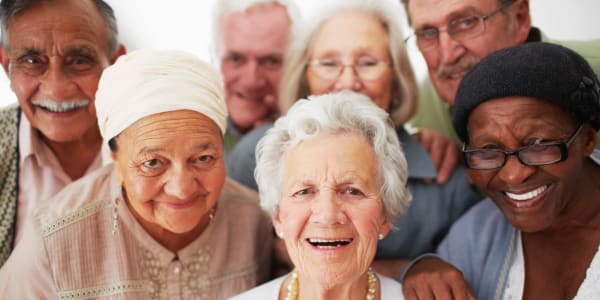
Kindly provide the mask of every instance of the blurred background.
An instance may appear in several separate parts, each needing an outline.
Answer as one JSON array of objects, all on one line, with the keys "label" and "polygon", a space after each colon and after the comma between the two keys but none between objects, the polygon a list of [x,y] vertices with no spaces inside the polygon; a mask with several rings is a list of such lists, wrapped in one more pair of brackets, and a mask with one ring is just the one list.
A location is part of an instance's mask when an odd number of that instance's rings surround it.
[{"label": "blurred background", "polygon": [[[173,0],[169,1],[151,0],[106,0],[114,8],[118,22],[121,40],[129,51],[141,48],[170,49],[186,50],[195,54],[207,61],[211,60],[210,53],[212,17],[212,10],[215,0],[194,1],[190,0]],[[530,0],[530,7],[533,25],[540,28],[550,39],[576,40],[600,39],[600,0]],[[16,102],[4,72],[0,72],[0,106],[5,106]],[[295,0],[303,17],[308,18],[318,10],[319,6],[325,0]],[[426,77],[426,68],[417,47],[409,47],[409,53],[417,75],[421,79]],[[397,3],[401,0],[382,0],[395,2],[404,13],[403,9]],[[406,24],[405,35],[410,32]]]}]

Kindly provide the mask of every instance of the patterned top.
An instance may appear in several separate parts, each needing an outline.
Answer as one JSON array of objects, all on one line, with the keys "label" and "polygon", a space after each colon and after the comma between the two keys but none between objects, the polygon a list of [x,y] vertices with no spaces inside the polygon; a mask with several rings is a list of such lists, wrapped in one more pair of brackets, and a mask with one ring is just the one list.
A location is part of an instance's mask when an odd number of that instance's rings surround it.
[{"label": "patterned top", "polygon": [[8,258],[13,247],[16,222],[18,184],[18,137],[19,119],[20,111],[17,106],[15,106],[0,110],[0,268]]},{"label": "patterned top", "polygon": [[[149,235],[130,212],[122,197],[121,190],[116,181],[111,164],[70,185],[49,201],[39,206],[30,223],[26,225],[23,239],[14,250],[12,255],[0,271],[0,290],[7,299],[81,299],[103,297],[115,299],[222,299],[248,289],[269,279],[272,234],[269,219],[258,207],[256,194],[229,180],[225,184],[212,222],[197,239],[177,253],[170,252]],[[117,220],[116,233],[112,233],[115,208]]]}]

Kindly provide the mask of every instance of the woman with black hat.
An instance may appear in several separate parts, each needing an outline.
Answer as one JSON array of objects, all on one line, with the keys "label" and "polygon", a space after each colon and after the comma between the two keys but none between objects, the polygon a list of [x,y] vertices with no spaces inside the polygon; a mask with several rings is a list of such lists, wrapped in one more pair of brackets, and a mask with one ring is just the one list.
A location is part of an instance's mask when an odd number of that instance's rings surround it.
[{"label": "woman with black hat", "polygon": [[[453,226],[450,233],[438,249],[439,256],[459,269],[477,299],[600,299],[600,151],[594,149],[600,124],[600,89],[597,77],[582,57],[567,48],[545,43],[529,43],[497,52],[482,61],[463,80],[458,92],[453,122],[459,137],[464,141],[463,154],[470,178],[489,198],[477,205]],[[456,274],[438,259],[425,259],[415,263],[406,275],[404,284],[405,292],[427,299],[431,297],[446,299],[451,296],[460,299],[469,295]],[[425,268],[437,270],[425,272]]]}]

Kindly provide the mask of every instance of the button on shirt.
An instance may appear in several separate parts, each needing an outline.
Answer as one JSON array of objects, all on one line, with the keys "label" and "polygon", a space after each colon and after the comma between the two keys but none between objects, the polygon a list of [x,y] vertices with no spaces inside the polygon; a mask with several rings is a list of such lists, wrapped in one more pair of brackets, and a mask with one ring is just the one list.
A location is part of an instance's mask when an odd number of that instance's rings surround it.
[{"label": "button on shirt", "polygon": [[[33,129],[25,115],[21,112],[21,120],[19,128],[19,183],[17,213],[17,221],[15,243],[15,247],[18,243],[22,234],[22,229],[26,222],[27,216],[31,215],[37,204],[52,197],[57,193],[65,186],[73,181],[65,172],[50,148],[42,141],[38,134],[37,130]],[[92,163],[84,173],[87,174],[102,167],[101,156],[98,154]]]}]

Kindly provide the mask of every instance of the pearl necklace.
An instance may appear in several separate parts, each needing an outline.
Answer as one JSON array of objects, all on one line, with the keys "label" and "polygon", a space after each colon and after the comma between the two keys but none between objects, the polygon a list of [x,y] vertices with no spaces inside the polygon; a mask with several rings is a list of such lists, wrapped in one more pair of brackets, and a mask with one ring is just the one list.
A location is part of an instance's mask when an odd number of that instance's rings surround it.
[{"label": "pearl necklace", "polygon": [[[291,275],[291,280],[287,286],[287,292],[285,300],[296,300],[298,297],[298,272],[295,268]],[[368,284],[367,289],[366,300],[374,300],[375,298],[376,287],[377,279],[372,269],[373,268],[369,268],[367,272],[368,276]]]}]

